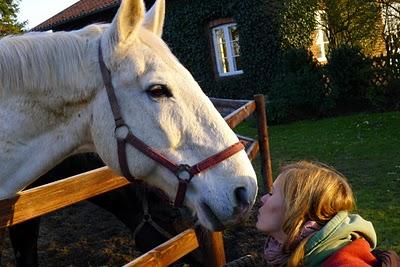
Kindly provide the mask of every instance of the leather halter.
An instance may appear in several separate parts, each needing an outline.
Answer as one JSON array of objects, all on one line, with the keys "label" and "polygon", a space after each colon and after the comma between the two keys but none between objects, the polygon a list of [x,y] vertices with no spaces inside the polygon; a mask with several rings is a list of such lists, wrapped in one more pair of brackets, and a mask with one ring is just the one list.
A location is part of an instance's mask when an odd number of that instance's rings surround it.
[{"label": "leather halter", "polygon": [[142,220],[133,233],[133,238],[135,241],[137,234],[141,231],[142,231],[143,227],[147,224],[151,225],[156,231],[168,239],[172,238],[174,236],[173,235],[163,228],[155,221],[152,218],[152,216],[149,211],[149,208],[147,196],[143,193],[145,192],[140,192],[141,197],[142,201],[142,207],[143,215]]},{"label": "leather halter", "polygon": [[168,159],[155,149],[146,144],[134,135],[129,127],[124,121],[112,82],[111,74],[104,62],[100,40],[98,49],[99,62],[103,80],[105,86],[115,122],[115,136],[117,140],[118,160],[123,175],[132,182],[138,180],[133,177],[130,172],[127,160],[126,144],[129,144],[169,170],[176,176],[179,182],[177,192],[173,206],[180,207],[184,200],[188,184],[194,176],[205,170],[210,168],[235,154],[245,148],[242,143],[238,142],[230,146],[224,150],[211,156],[192,166],[185,164],[178,164]]}]

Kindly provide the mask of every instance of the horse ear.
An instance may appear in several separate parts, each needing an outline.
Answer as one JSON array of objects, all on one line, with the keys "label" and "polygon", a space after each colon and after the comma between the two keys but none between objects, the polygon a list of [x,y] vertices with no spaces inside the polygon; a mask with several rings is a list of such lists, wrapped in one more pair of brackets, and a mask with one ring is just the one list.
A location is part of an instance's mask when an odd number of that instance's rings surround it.
[{"label": "horse ear", "polygon": [[135,37],[138,31],[142,24],[144,18],[145,10],[144,4],[143,0],[122,0],[119,9],[111,24],[110,29],[110,41],[115,42],[114,45],[125,41],[129,38]]},{"label": "horse ear", "polygon": [[144,19],[143,26],[144,27],[151,31],[160,37],[161,37],[163,29],[165,14],[165,0],[156,0],[156,1],[151,8],[146,14]]}]

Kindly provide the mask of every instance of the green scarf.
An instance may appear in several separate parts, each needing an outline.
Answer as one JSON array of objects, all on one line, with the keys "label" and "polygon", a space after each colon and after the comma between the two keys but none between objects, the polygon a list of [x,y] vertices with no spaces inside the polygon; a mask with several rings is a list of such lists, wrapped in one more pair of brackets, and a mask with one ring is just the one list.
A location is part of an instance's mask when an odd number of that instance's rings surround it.
[{"label": "green scarf", "polygon": [[304,266],[310,267],[317,266],[321,266],[324,260],[331,255],[354,240],[363,237],[369,242],[372,248],[375,248],[377,240],[375,231],[371,222],[365,220],[360,216],[356,214],[349,214],[345,211],[341,211],[336,215],[319,231],[314,234],[307,242],[305,246]]}]

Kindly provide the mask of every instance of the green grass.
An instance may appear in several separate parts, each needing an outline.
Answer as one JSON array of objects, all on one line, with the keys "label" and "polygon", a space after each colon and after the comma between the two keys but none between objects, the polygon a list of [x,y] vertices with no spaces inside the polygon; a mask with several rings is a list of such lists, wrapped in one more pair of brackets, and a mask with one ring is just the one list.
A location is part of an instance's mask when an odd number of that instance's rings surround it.
[{"label": "green grass", "polygon": [[[357,212],[366,219],[373,222],[378,236],[378,246],[383,249],[390,249],[400,252],[400,112],[357,115],[312,121],[303,121],[285,125],[269,126],[271,156],[273,165],[274,178],[278,174],[279,166],[289,162],[305,159],[319,161],[333,166],[347,177],[354,191],[357,203]],[[237,130],[241,134],[249,136],[257,136],[254,122],[250,121],[239,126]]]}]

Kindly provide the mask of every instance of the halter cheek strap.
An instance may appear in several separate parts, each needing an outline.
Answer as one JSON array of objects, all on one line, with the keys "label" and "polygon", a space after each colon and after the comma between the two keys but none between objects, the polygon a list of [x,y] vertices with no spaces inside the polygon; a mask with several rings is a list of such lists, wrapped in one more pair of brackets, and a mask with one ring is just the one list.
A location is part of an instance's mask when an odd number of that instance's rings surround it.
[{"label": "halter cheek strap", "polygon": [[178,188],[174,203],[174,206],[178,207],[182,206],[184,200],[188,185],[194,176],[212,167],[242,150],[244,147],[242,143],[238,142],[232,145],[220,152],[215,154],[192,166],[185,164],[178,164],[170,160],[160,153],[160,152],[146,144],[134,135],[131,130],[122,117],[121,111],[115,94],[115,90],[113,86],[110,72],[105,65],[100,42],[98,51],[99,55],[99,62],[103,80],[105,86],[115,122],[115,136],[117,140],[118,159],[122,174],[130,181],[139,181],[130,174],[127,158],[126,144],[129,144],[147,156],[174,173],[178,180]]}]

